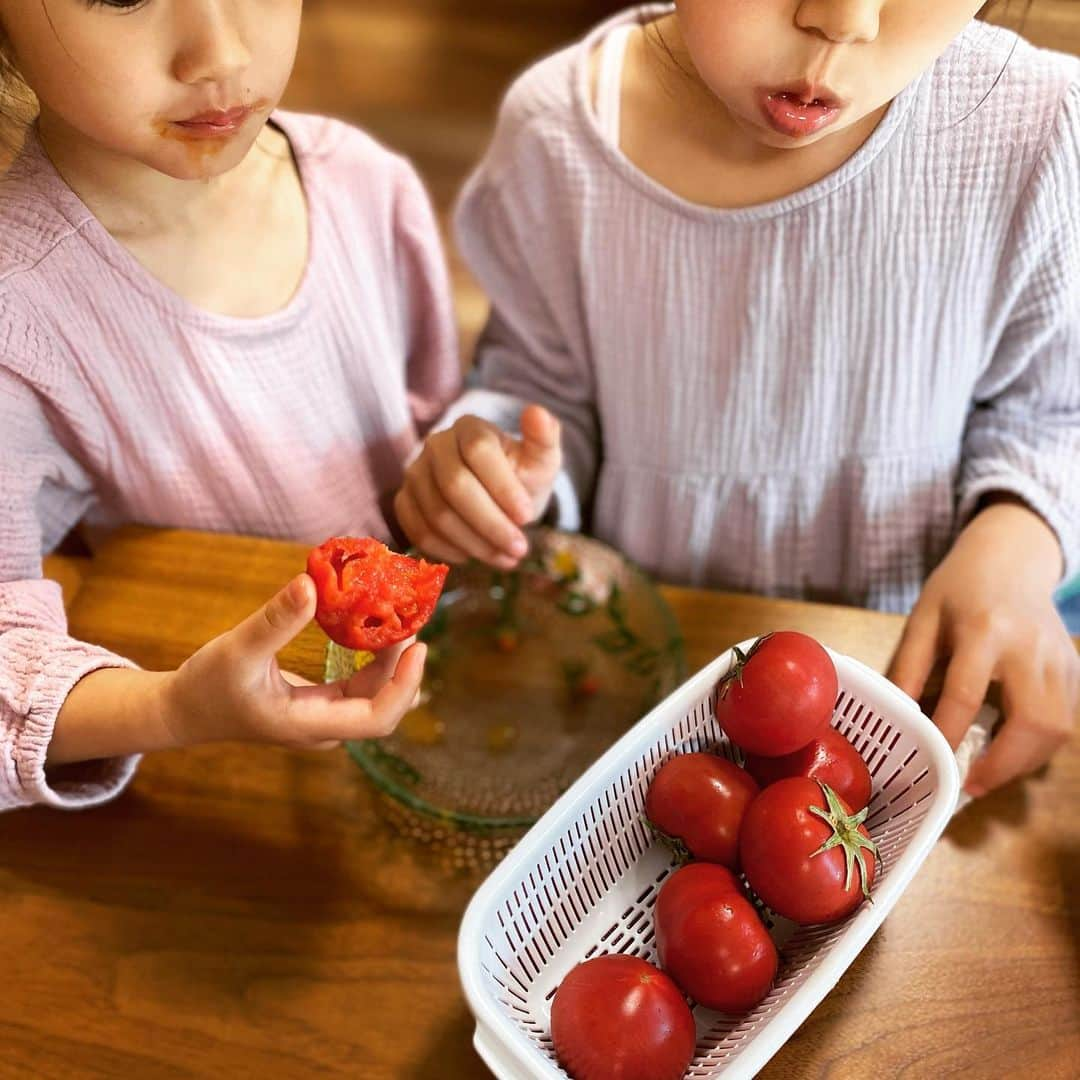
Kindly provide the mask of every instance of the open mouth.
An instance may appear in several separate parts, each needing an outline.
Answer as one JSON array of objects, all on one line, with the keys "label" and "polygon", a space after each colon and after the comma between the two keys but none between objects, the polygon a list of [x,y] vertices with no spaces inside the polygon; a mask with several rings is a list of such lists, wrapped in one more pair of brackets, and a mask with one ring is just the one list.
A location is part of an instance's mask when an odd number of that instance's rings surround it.
[{"label": "open mouth", "polygon": [[830,124],[839,116],[844,103],[834,96],[817,94],[811,89],[798,88],[766,91],[763,96],[762,105],[766,120],[779,133],[789,137],[800,138],[816,133]]},{"label": "open mouth", "polygon": [[828,109],[834,109],[838,107],[838,103],[835,98],[818,96],[808,97],[801,93],[790,91],[780,91],[772,96],[786,103],[794,109],[807,109],[811,108]]}]

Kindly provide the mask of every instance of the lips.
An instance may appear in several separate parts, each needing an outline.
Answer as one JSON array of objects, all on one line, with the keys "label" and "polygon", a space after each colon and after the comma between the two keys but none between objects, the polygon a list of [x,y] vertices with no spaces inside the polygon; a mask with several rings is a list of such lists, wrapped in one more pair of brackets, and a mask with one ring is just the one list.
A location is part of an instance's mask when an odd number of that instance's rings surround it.
[{"label": "lips", "polygon": [[183,120],[173,121],[174,125],[182,131],[197,137],[225,137],[235,133],[246,121],[253,111],[250,106],[237,106],[226,110],[210,110],[187,118]]},{"label": "lips", "polygon": [[781,134],[793,138],[802,138],[820,131],[837,119],[846,103],[836,96],[807,84],[799,84],[795,86],[763,91],[761,95],[761,103],[766,122]]}]

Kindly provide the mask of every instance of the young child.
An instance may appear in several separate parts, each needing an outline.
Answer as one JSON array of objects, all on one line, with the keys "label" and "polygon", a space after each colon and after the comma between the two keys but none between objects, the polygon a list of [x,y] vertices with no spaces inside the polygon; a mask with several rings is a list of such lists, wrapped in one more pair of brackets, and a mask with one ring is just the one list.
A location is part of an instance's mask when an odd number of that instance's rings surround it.
[{"label": "young child", "polygon": [[409,470],[395,509],[411,539],[435,555],[512,563],[523,549],[520,527],[546,508],[554,479],[557,520],[590,529],[665,580],[912,612],[889,674],[917,698],[939,658],[948,661],[935,721],[956,747],[993,679],[1000,682],[1007,722],[966,783],[978,795],[1044,763],[1072,727],[1080,692],[1080,664],[1051,598],[1064,573],[1080,570],[1080,61],[1032,47],[1008,32],[974,21],[976,0],[680,0],[625,12],[522,76],[504,101],[492,147],[463,193],[457,220],[461,248],[494,305],[477,354],[482,388],[467,396]]},{"label": "young child", "polygon": [[82,518],[99,527],[126,522],[250,533],[319,543],[335,533],[388,534],[380,500],[393,494],[414,443],[460,388],[448,286],[432,212],[412,168],[359,132],[332,120],[276,112],[297,47],[301,0],[110,0],[0,0],[1,71],[9,97],[20,79],[36,93],[41,112],[0,192],[0,809],[39,801],[65,807],[87,806],[115,794],[131,775],[138,752],[208,740],[243,738],[316,748],[390,730],[408,707],[421,680],[423,645],[388,657],[348,682],[321,688],[281,674],[273,657],[314,615],[314,583],[302,574],[239,626],[204,647],[175,672],[144,673],[122,658],[68,636],[59,587],[41,579],[41,558]]}]

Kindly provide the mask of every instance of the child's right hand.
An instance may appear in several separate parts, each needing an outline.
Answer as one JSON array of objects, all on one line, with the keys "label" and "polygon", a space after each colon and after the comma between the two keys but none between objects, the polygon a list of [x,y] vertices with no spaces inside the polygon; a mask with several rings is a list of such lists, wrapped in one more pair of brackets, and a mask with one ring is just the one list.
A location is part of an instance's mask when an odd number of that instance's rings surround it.
[{"label": "child's right hand", "polygon": [[347,680],[320,686],[281,671],[275,655],[309,624],[315,613],[316,593],[313,580],[302,573],[247,619],[198,650],[177,671],[169,675],[163,688],[165,722],[176,746],[224,740],[271,742],[303,749],[328,749],[343,741],[389,735],[412,705],[421,683],[426,646],[421,643],[382,650],[374,661]]},{"label": "child's right hand", "polygon": [[431,434],[418,458],[409,467],[394,504],[398,522],[410,541],[425,553],[447,562],[459,563],[473,557],[505,570],[514,567],[529,549],[521,528],[539,518],[547,507],[562,460],[559,422],[545,408],[531,404],[520,414],[521,438],[514,438],[492,424],[475,416],[462,417],[449,429]]}]

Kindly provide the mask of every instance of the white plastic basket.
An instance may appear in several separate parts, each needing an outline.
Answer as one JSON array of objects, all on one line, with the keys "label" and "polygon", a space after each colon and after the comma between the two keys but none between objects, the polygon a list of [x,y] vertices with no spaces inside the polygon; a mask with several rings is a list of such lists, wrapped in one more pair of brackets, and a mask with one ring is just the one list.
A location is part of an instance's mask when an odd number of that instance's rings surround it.
[{"label": "white plastic basket", "polygon": [[[716,686],[734,658],[730,649],[675,691],[605,753],[536,824],[478,890],[465,913],[458,940],[459,971],[468,1002],[476,1018],[475,1047],[488,1066],[503,1080],[567,1077],[554,1056],[549,1034],[551,999],[562,978],[577,962],[602,953],[632,953],[656,963],[652,911],[657,889],[675,866],[670,853],[641,823],[647,787],[658,766],[675,753],[711,747],[734,756],[714,717]],[[782,919],[770,920],[770,929],[781,950],[781,963],[774,989],[751,1013],[733,1018],[697,1007],[698,1048],[687,1077],[751,1077],[784,1043],[832,987],[885,918],[947,824],[959,797],[958,765],[945,739],[910,698],[864,664],[830,650],[838,671],[840,692],[832,723],[858,748],[873,776],[873,791],[867,823],[883,858],[869,903],[838,926],[798,928]]]}]

